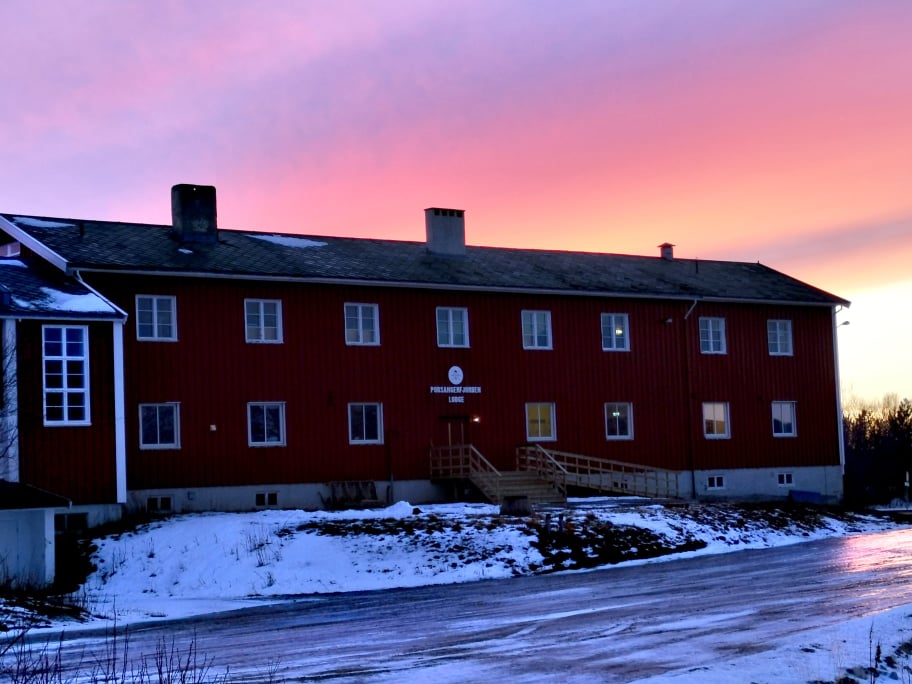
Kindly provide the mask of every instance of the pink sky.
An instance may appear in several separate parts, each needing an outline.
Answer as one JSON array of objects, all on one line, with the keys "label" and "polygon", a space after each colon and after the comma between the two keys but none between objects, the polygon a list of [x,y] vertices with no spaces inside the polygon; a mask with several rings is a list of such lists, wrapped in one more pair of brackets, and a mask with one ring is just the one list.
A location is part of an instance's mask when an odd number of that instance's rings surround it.
[{"label": "pink sky", "polygon": [[468,240],[474,244],[655,254],[660,242],[674,242],[679,256],[762,262],[857,302],[839,317],[853,322],[839,331],[846,390],[876,399],[886,391],[912,397],[912,374],[905,359],[912,276],[912,4],[906,0],[770,0],[764,2],[637,0],[452,0],[216,1],[62,0],[52,3],[9,0],[1,4],[0,83],[5,104],[0,110],[0,210],[51,216],[169,222],[171,184],[185,182],[217,185],[221,227],[422,240],[425,206],[465,208]]}]

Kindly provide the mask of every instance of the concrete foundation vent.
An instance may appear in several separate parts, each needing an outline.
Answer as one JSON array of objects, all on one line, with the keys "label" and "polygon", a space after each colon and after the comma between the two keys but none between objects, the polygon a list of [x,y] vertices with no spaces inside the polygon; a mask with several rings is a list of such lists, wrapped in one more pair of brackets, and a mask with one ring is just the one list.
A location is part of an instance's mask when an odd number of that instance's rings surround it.
[{"label": "concrete foundation vent", "polygon": [[427,208],[425,214],[427,248],[428,252],[436,255],[449,256],[464,256],[466,252],[465,245],[465,222],[463,210],[436,208]]}]

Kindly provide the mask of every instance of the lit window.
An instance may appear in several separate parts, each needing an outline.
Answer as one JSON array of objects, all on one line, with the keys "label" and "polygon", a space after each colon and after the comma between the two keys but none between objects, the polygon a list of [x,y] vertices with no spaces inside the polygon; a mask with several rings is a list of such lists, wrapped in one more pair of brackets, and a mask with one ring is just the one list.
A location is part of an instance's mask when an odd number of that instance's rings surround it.
[{"label": "lit window", "polygon": [[347,345],[379,345],[379,322],[378,305],[372,304],[346,303],[344,307],[345,321],[345,339]]},{"label": "lit window", "polygon": [[700,348],[701,353],[708,354],[726,354],[725,318],[712,318],[700,317],[699,322]]},{"label": "lit window", "polygon": [[349,444],[383,444],[382,413],[382,403],[352,403],[348,405],[349,419]]},{"label": "lit window", "polygon": [[177,341],[176,318],[176,298],[171,296],[136,295],[136,313],[137,339],[151,341]]},{"label": "lit window", "polygon": [[164,403],[162,404],[140,404],[139,409],[140,431],[140,447],[144,449],[154,449],[179,448],[179,403]]},{"label": "lit window", "polygon": [[436,311],[437,323],[437,343],[439,347],[469,347],[468,314],[466,308],[437,307]]},{"label": "lit window", "polygon": [[707,489],[711,490],[715,490],[724,489],[725,486],[724,481],[724,476],[720,475],[714,475],[712,476],[708,476],[707,481]]},{"label": "lit window", "polygon": [[767,325],[769,355],[789,356],[793,355],[791,320],[768,320]]},{"label": "lit window", "polygon": [[601,326],[602,348],[605,351],[629,351],[628,320],[627,314],[615,314],[603,313],[601,316]]},{"label": "lit window", "polygon": [[248,445],[253,446],[285,446],[285,404],[280,402],[272,403],[257,403],[248,403]]},{"label": "lit window", "polygon": [[245,314],[246,342],[271,343],[282,343],[282,318],[281,301],[271,300],[245,299]]},{"label": "lit window", "polygon": [[551,324],[551,315],[550,311],[537,311],[523,310],[521,313],[523,345],[524,349],[552,349]]},{"label": "lit window", "polygon": [[795,402],[785,401],[774,401],[772,404],[772,423],[773,435],[779,437],[794,437],[797,435],[795,418],[796,412],[796,406]]},{"label": "lit window", "polygon": [[703,414],[704,436],[709,439],[729,438],[729,414],[728,403],[718,402],[708,402],[703,404]]},{"label": "lit window", "polygon": [[84,326],[58,326],[46,325],[42,326],[44,425],[88,425],[90,421],[89,411],[88,338],[88,328]]},{"label": "lit window", "polygon": [[553,441],[556,439],[555,432],[555,405],[552,403],[526,403],[526,423],[527,439],[530,441]]},{"label": "lit window", "polygon": [[632,403],[605,403],[605,412],[606,436],[607,440],[614,440],[633,439]]}]

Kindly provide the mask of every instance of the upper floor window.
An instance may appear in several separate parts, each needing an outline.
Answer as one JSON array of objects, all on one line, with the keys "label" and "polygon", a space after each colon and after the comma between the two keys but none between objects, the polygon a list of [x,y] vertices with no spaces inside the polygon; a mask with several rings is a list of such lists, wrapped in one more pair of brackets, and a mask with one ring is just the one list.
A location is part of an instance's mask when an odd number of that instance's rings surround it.
[{"label": "upper floor window", "polygon": [[726,354],[725,318],[718,318],[700,317],[699,322],[700,348],[701,353],[706,354]]},{"label": "upper floor window", "polygon": [[282,327],[282,314],[281,301],[274,300],[245,299],[246,342],[281,343],[283,338]]},{"label": "upper floor window", "polygon": [[285,404],[281,402],[250,402],[248,406],[248,445],[253,446],[285,446]]},{"label": "upper floor window", "polygon": [[770,355],[778,355],[789,356],[793,355],[791,320],[768,320],[767,325],[768,346]]},{"label": "upper floor window", "polygon": [[526,403],[526,425],[527,439],[530,441],[554,441],[556,438],[555,425],[555,405],[552,403],[538,402],[538,403]]},{"label": "upper floor window", "polygon": [[43,412],[45,425],[86,425],[90,424],[89,405],[89,380],[88,369],[89,359],[87,326],[67,326],[43,325],[42,330],[43,370]]},{"label": "upper floor window", "polygon": [[348,407],[349,413],[349,444],[383,444],[383,430],[382,403],[350,403]]},{"label": "upper floor window", "polygon": [[628,317],[627,314],[621,314],[601,313],[601,327],[602,349],[606,351],[629,351]]},{"label": "upper floor window", "polygon": [[772,404],[772,425],[773,435],[777,437],[793,437],[797,435],[795,418],[796,410],[796,406],[795,402],[789,401],[774,401]]},{"label": "upper floor window", "polygon": [[352,303],[346,303],[344,307],[345,317],[345,337],[347,345],[379,345],[379,322],[378,305],[374,304]]},{"label": "upper floor window", "polygon": [[137,340],[177,341],[176,316],[176,298],[171,296],[136,295],[136,312]]},{"label": "upper floor window", "polygon": [[469,347],[468,313],[466,308],[438,307],[436,311],[437,325],[437,343],[439,347]]},{"label": "upper floor window", "polygon": [[703,404],[703,414],[704,436],[708,439],[721,439],[730,437],[729,416],[729,405],[725,402],[708,402]]},{"label": "upper floor window", "polygon": [[620,440],[633,438],[633,428],[632,407],[632,403],[605,403],[605,414],[606,436],[607,440]]},{"label": "upper floor window", "polygon": [[523,347],[526,349],[552,349],[551,323],[551,315],[550,311],[542,311],[522,310],[521,315],[522,325]]},{"label": "upper floor window", "polygon": [[164,403],[160,404],[139,404],[140,433],[140,447],[144,449],[154,449],[179,448],[180,444],[179,435],[179,403]]}]

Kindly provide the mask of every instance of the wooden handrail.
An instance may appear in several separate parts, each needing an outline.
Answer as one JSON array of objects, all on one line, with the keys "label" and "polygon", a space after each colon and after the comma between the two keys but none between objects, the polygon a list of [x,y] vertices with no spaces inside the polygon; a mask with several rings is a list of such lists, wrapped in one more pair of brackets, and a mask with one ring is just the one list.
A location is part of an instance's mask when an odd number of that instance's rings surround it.
[{"label": "wooden handrail", "polygon": [[516,451],[516,464],[518,470],[526,470],[535,472],[544,479],[552,483],[561,495],[565,497],[567,489],[567,479],[568,473],[565,467],[560,463],[547,450],[536,444],[518,447]]}]

